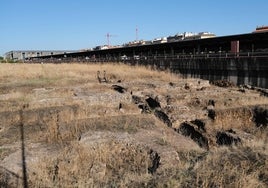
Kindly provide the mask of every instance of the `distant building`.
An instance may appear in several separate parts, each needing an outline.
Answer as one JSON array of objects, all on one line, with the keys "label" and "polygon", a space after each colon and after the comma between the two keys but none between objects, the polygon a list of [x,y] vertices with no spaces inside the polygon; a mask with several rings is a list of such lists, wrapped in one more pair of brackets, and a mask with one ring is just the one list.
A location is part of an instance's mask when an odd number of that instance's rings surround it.
[{"label": "distant building", "polygon": [[191,40],[200,39],[204,39],[209,38],[216,37],[216,35],[212,33],[208,32],[201,32],[197,34],[194,33],[194,34],[191,33],[185,36],[184,39],[185,40]]},{"label": "distant building", "polygon": [[153,45],[154,44],[165,43],[167,42],[167,37],[164,37],[160,38],[156,38],[152,40]]},{"label": "distant building", "polygon": [[38,51],[32,50],[34,51],[10,51],[4,54],[4,58],[6,59],[15,60],[26,60],[30,58],[38,57],[42,56],[46,56],[59,54],[63,54],[67,53],[78,52],[76,51],[69,50],[63,51]]},{"label": "distant building", "polygon": [[184,39],[184,34],[183,33],[180,33],[176,34],[177,35],[167,37],[168,42],[175,42],[180,41]]},{"label": "distant building", "polygon": [[136,40],[134,41],[129,42],[126,44],[123,45],[127,47],[135,46],[144,45],[145,43],[145,41],[143,40]]},{"label": "distant building", "polygon": [[267,32],[268,30],[268,26],[258,26],[254,32],[253,30],[253,33],[262,32]]},{"label": "distant building", "polygon": [[104,50],[109,49],[109,46],[107,45],[100,45],[102,46],[97,46],[94,48],[92,49],[95,50]]},{"label": "distant building", "polygon": [[185,40],[189,40],[202,39],[216,37],[216,35],[212,33],[208,32],[193,33],[191,32],[183,32],[185,33],[180,33],[173,36],[171,36],[167,37],[168,42],[175,42]]}]

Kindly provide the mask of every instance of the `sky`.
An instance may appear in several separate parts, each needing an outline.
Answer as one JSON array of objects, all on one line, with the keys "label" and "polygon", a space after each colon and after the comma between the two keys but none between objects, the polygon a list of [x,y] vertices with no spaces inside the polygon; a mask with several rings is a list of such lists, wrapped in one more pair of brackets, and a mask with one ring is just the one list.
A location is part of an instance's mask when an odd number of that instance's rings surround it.
[{"label": "sky", "polygon": [[268,25],[268,0],[193,0],[189,1],[185,0],[0,0],[0,56],[9,51],[14,50],[79,50],[107,44],[107,33],[111,34],[110,41],[110,45],[118,45],[136,40],[136,27],[138,30],[138,40],[150,40],[160,37],[165,37],[179,33],[186,32],[199,32],[208,31],[220,36],[248,33],[252,32],[257,26]]}]

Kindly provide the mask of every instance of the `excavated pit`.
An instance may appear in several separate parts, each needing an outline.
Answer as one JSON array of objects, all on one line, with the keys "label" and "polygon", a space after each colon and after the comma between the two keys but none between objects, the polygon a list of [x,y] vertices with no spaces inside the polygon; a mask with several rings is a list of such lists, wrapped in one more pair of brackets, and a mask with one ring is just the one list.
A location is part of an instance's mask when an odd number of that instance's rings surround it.
[{"label": "excavated pit", "polygon": [[254,108],[253,111],[253,120],[255,124],[256,122],[257,127],[267,127],[268,123],[268,108],[267,106],[263,107],[258,107],[258,106]]},{"label": "excavated pit", "polygon": [[152,98],[153,97],[149,97],[146,99],[145,100],[151,109],[161,108],[160,104],[157,100]]},{"label": "excavated pit", "polygon": [[218,132],[216,135],[216,139],[217,139],[216,143],[221,146],[222,145],[229,145],[241,143],[241,139],[237,136],[233,133],[235,132],[226,131],[228,132]]},{"label": "excavated pit", "polygon": [[[177,153],[188,151],[202,152],[206,153],[222,146],[242,145],[255,139],[254,130],[267,127],[268,121],[268,100],[263,91],[250,88],[238,88],[226,81],[219,81],[214,84],[219,86],[210,85],[208,81],[192,79],[160,80],[155,81],[151,75],[142,80],[129,80],[114,76],[114,81],[107,70],[103,79],[101,74],[99,79],[88,80],[80,85],[42,87],[38,86],[25,87],[20,85],[1,86],[4,90],[0,92],[0,176],[0,185],[4,187],[21,185],[23,181],[23,175],[21,150],[25,150],[25,160],[29,177],[32,182],[43,182],[49,186],[59,187],[60,176],[71,177],[64,180],[75,187],[80,185],[76,182],[80,178],[73,175],[75,171],[78,175],[91,174],[85,178],[89,185],[110,183],[114,180],[119,186],[121,177],[126,177],[139,185],[139,181],[145,182],[147,178],[156,177],[169,171],[173,171],[176,165],[182,163],[183,158],[179,157]],[[88,168],[80,171],[74,167],[80,166]],[[94,161],[82,162],[90,159],[96,159]],[[23,143],[26,148],[21,148]],[[37,170],[44,169],[42,172]]]},{"label": "excavated pit", "polygon": [[167,114],[161,110],[155,110],[154,113],[155,116],[161,121],[169,127],[172,127],[172,123],[169,118]]},{"label": "excavated pit", "polygon": [[205,136],[202,135],[199,131],[194,128],[195,127],[186,122],[185,122],[180,125],[179,129],[177,129],[177,132],[185,136],[189,137],[199,145],[200,147],[208,150],[209,149],[208,140]]}]

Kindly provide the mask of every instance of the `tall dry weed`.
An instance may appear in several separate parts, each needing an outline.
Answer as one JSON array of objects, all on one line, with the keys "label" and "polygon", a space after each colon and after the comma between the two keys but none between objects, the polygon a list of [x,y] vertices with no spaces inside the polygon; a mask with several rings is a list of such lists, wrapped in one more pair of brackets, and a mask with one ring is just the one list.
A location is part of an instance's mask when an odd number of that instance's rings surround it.
[{"label": "tall dry weed", "polygon": [[229,148],[220,148],[207,156],[206,160],[199,162],[195,167],[196,176],[199,180],[198,185],[204,187],[266,187],[268,184],[268,178],[267,154],[260,151],[257,151],[251,148],[242,146],[237,148],[233,147]]},{"label": "tall dry weed", "polygon": [[30,177],[30,184],[35,187],[101,187],[114,184],[115,185],[122,185],[127,186],[128,182],[127,179],[133,179],[133,176],[138,177],[146,176],[149,162],[149,158],[146,150],[140,146],[128,144],[116,141],[111,141],[107,143],[97,144],[90,146],[84,146],[74,142],[63,150],[63,151],[50,157],[46,156],[37,164],[33,167],[34,171]]}]

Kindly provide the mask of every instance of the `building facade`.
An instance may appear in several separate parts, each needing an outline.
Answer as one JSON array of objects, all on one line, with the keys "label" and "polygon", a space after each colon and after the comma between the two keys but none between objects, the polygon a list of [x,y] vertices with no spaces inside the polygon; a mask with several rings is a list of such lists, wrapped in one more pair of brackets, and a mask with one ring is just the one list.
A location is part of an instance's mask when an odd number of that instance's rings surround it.
[{"label": "building facade", "polygon": [[6,59],[15,60],[13,61],[20,60],[25,60],[36,57],[45,56],[60,54],[70,53],[77,52],[77,51],[68,50],[64,51],[58,50],[60,51],[38,51],[32,50],[34,51],[10,51],[4,54],[4,58]]}]

